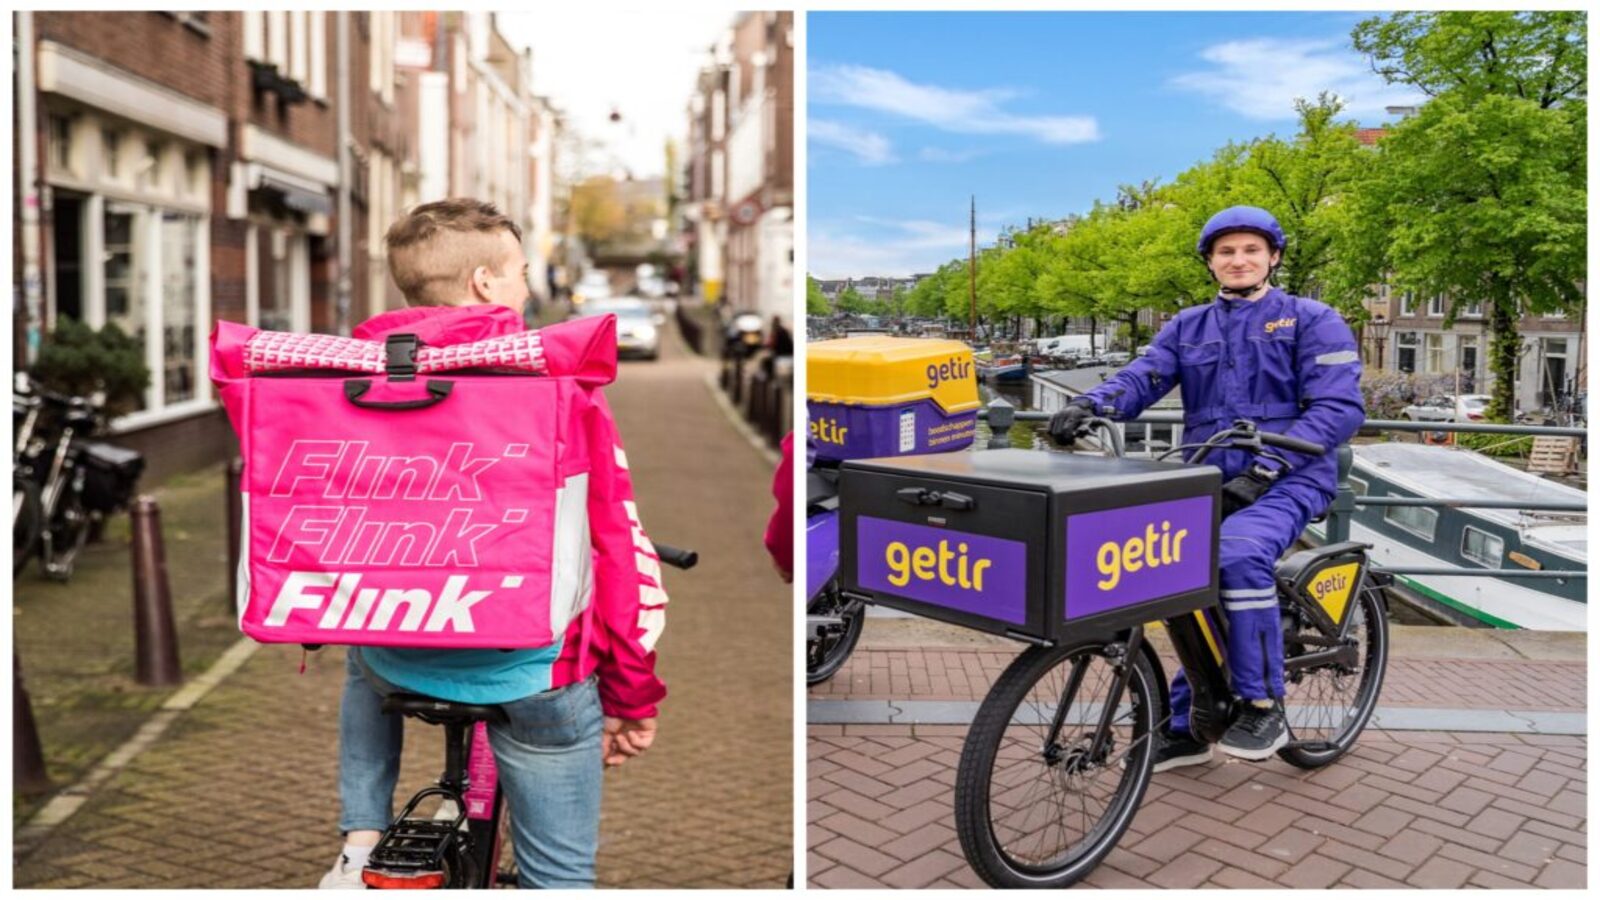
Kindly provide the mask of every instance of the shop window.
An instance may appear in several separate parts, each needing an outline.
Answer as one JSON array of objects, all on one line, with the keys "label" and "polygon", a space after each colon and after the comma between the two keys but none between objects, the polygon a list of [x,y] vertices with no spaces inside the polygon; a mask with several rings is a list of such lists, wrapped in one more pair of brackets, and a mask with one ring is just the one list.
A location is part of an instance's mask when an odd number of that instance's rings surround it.
[{"label": "shop window", "polygon": [[[142,235],[146,224],[147,209],[134,204],[107,202],[102,220],[103,246],[104,322],[115,325],[141,345],[145,343],[147,313],[144,302],[142,263],[144,259]],[[137,408],[146,408],[142,397]]]},{"label": "shop window", "polygon": [[163,358],[162,405],[170,405],[196,398],[199,372],[197,353],[199,299],[197,289],[201,264],[198,258],[200,217],[165,211],[161,219],[162,332]]}]

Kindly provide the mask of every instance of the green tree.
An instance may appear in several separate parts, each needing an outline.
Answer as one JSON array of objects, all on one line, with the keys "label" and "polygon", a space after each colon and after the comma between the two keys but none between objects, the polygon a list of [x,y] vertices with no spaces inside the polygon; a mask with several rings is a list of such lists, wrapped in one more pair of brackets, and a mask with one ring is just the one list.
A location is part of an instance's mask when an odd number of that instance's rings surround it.
[{"label": "green tree", "polygon": [[1385,280],[1396,290],[1449,298],[1448,324],[1465,302],[1485,301],[1490,319],[1491,419],[1507,421],[1513,413],[1516,363],[1521,341],[1515,325],[1520,314],[1577,310],[1582,302],[1586,239],[1586,55],[1582,13],[1407,13],[1363,22],[1352,35],[1381,75],[1423,89],[1433,97],[1417,114],[1395,125],[1366,165],[1361,166],[1336,211],[1339,253],[1330,288],[1344,297],[1360,297]]},{"label": "green tree", "polygon": [[831,314],[832,310],[816,279],[808,275],[806,279],[806,297],[807,315],[814,316],[826,316]]},{"label": "green tree", "polygon": [[846,287],[838,296],[836,304],[838,311],[860,315],[873,313],[877,307],[876,302],[866,298],[852,285]]},{"label": "green tree", "polygon": [[1391,83],[1408,84],[1435,98],[1454,91],[1473,97],[1496,95],[1531,101],[1544,110],[1566,101],[1584,97],[1587,74],[1586,14],[1579,11],[1450,11],[1446,12],[1406,12],[1364,20],[1351,32],[1355,49],[1369,56],[1374,71]]}]

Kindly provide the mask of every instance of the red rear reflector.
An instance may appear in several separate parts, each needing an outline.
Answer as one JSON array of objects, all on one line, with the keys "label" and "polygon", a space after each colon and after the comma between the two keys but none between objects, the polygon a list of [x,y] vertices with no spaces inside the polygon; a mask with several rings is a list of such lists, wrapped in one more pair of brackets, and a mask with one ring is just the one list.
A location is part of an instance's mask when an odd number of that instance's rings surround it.
[{"label": "red rear reflector", "polygon": [[1468,415],[1469,419],[1474,420],[1481,420],[1484,418],[1483,414],[1474,412],[1469,412]]},{"label": "red rear reflector", "polygon": [[392,874],[372,869],[363,869],[363,882],[371,889],[436,889],[444,887],[444,872],[432,872],[403,875]]}]

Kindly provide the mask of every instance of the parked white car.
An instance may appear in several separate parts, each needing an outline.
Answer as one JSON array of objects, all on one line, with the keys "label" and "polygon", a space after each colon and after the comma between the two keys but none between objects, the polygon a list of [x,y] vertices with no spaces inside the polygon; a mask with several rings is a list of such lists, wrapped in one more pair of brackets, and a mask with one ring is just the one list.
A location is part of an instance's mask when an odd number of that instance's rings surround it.
[{"label": "parked white car", "polygon": [[1487,409],[1491,399],[1489,395],[1437,395],[1406,407],[1403,411],[1402,416],[1411,421],[1465,422],[1485,421]]}]

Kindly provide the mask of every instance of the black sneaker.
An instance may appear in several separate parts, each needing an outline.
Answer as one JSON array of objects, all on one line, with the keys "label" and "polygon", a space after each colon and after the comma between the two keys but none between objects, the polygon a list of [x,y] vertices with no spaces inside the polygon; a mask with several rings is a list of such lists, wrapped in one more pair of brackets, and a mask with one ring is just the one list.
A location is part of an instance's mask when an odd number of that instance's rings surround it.
[{"label": "black sneaker", "polygon": [[1257,707],[1253,703],[1245,702],[1240,705],[1239,713],[1219,742],[1220,749],[1228,755],[1246,760],[1259,761],[1268,759],[1288,743],[1288,731],[1284,714],[1278,705],[1266,708]]},{"label": "black sneaker", "polygon": [[1181,767],[1205,764],[1212,760],[1212,749],[1210,745],[1194,739],[1188,734],[1175,734],[1163,728],[1159,731],[1153,754],[1153,772],[1158,773]]}]

